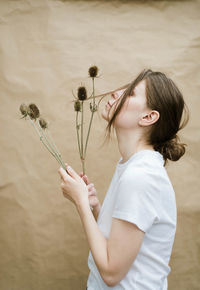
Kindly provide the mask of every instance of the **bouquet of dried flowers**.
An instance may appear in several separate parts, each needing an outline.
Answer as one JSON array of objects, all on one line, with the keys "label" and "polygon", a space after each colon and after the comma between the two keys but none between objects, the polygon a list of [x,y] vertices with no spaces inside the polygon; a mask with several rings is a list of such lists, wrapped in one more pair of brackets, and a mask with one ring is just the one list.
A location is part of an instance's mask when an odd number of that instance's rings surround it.
[{"label": "bouquet of dried flowers", "polygon": [[[80,86],[77,91],[77,96],[73,96],[75,97],[74,105],[74,109],[76,113],[76,127],[78,147],[80,157],[82,165],[83,174],[85,174],[85,165],[86,155],[89,137],[94,114],[97,110],[98,106],[95,102],[95,98],[102,97],[101,99],[107,95],[119,90],[127,88],[129,84],[124,85],[124,86],[114,90],[95,96],[95,88],[94,84],[95,80],[98,76],[98,66],[91,66],[88,71],[89,76],[92,81],[92,94],[88,99],[87,95],[87,91],[84,86]],[[20,109],[21,114],[23,118],[30,121],[39,136],[40,140],[47,149],[63,168],[66,170],[62,157],[50,133],[47,122],[42,118],[40,116],[40,112],[37,106],[33,103],[28,105],[24,104],[21,104]],[[91,114],[87,133],[85,143],[84,142],[84,103],[89,100],[92,100],[89,107],[91,112]],[[79,115],[81,116],[79,121]]]},{"label": "bouquet of dried flowers", "polygon": [[[92,80],[92,92],[91,96],[87,99],[87,92],[85,87],[83,86],[79,87],[77,93],[77,97],[73,96],[75,97],[74,105],[74,109],[76,112],[76,125],[77,137],[79,153],[82,164],[82,170],[84,175],[85,173],[85,164],[87,147],[91,128],[92,123],[94,114],[97,110],[99,104],[101,100],[99,101],[98,105],[96,105],[95,100],[96,98],[100,97],[104,98],[105,96],[115,92],[116,91],[121,90],[126,88],[130,85],[128,84],[127,84],[117,89],[98,95],[95,96],[95,89],[94,82],[96,77],[97,79],[98,75],[98,67],[96,66],[91,66],[88,71],[89,75],[89,76]],[[91,115],[85,144],[85,146],[83,141],[84,139],[83,133],[84,115],[84,105],[85,101],[90,100],[94,100],[90,103],[90,107]],[[79,124],[79,119],[78,117],[80,113],[81,115],[81,120]]]},{"label": "bouquet of dried flowers", "polygon": [[[90,98],[93,98],[93,102],[90,102],[90,108],[91,114],[85,145],[84,142],[84,103],[87,99],[87,89],[83,86],[79,87],[77,93],[77,97],[75,97],[74,105],[74,109],[76,112],[76,126],[78,146],[80,157],[82,164],[82,170],[85,175],[85,161],[88,142],[92,123],[94,113],[97,111],[97,106],[95,102],[95,93],[94,80],[97,76],[98,70],[97,66],[93,66],[89,68],[88,73],[92,80],[92,93]],[[31,104],[28,106],[24,104],[21,104],[20,109],[21,113],[23,116],[22,118],[28,119],[30,121],[40,138],[40,139],[49,152],[53,155],[63,168],[65,169],[65,165],[63,161],[60,153],[52,138],[46,121],[42,118],[40,118],[40,112],[38,108],[35,104]],[[79,112],[81,115],[81,119],[79,124]]]},{"label": "bouquet of dried flowers", "polygon": [[[74,105],[74,109],[76,113],[76,128],[77,136],[78,148],[81,161],[83,174],[85,174],[85,163],[87,148],[92,123],[94,114],[97,110],[97,106],[95,102],[95,90],[94,81],[98,74],[98,68],[97,66],[93,66],[88,69],[89,76],[92,80],[92,93],[89,99],[93,98],[93,102],[90,102],[90,107],[91,115],[89,123],[88,131],[86,136],[85,144],[84,141],[84,129],[83,131],[84,123],[84,104],[86,100],[87,102],[87,91],[85,87],[83,86],[79,87],[77,91],[77,97],[73,96],[75,97]],[[81,115],[80,118],[80,123],[79,120],[79,115]]]},{"label": "bouquet of dried flowers", "polygon": [[21,115],[22,113],[22,118],[26,118],[25,119],[30,121],[39,136],[40,139],[43,144],[52,155],[65,170],[65,165],[63,161],[62,157],[50,133],[47,122],[42,118],[40,116],[40,112],[38,108],[35,104],[32,103],[27,106],[26,104],[21,104],[20,109]]}]

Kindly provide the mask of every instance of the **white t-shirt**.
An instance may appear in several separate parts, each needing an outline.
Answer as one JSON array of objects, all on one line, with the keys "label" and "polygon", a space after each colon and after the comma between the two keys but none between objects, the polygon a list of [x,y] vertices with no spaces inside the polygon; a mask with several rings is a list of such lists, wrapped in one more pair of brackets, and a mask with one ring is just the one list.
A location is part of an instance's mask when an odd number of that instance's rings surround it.
[{"label": "white t-shirt", "polygon": [[151,150],[141,150],[130,157],[128,161],[121,163],[122,158],[118,161],[115,172],[100,211],[97,222],[100,230],[106,238],[109,238],[110,231],[113,217],[127,221],[137,225],[138,228],[145,232],[144,238],[139,252],[125,277],[114,287],[108,287],[100,276],[90,250],[88,260],[88,264],[90,271],[87,283],[88,290],[104,290],[108,289],[121,290],[165,290],[168,288],[167,277],[171,269],[168,264],[170,259],[176,230],[176,225],[177,215],[175,194],[164,165],[163,157],[159,152]]}]

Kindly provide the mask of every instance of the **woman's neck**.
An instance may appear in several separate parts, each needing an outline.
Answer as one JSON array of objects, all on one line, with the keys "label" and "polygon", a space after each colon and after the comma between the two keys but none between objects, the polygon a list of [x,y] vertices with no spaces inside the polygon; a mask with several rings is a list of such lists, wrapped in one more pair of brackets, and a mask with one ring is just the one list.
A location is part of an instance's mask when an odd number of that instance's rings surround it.
[{"label": "woman's neck", "polygon": [[121,163],[123,163],[127,161],[132,155],[139,151],[147,149],[150,150],[154,150],[152,145],[148,145],[144,140],[144,139],[139,132],[134,132],[134,134],[127,131],[128,132],[123,132],[123,134],[116,130],[116,136],[117,136],[119,152],[120,152],[122,159]]}]

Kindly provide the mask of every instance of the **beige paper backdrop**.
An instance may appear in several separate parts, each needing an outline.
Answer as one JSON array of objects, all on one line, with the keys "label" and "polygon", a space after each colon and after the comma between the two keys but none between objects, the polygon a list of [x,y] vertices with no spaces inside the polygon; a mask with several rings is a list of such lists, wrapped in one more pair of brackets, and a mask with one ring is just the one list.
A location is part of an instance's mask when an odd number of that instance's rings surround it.
[{"label": "beige paper backdrop", "polygon": [[[99,67],[101,76],[96,82],[96,92],[100,93],[120,86],[130,81],[144,68],[150,68],[167,73],[178,85],[184,95],[191,114],[190,122],[181,134],[182,140],[188,144],[188,152],[179,162],[169,164],[167,168],[176,192],[178,212],[178,226],[170,265],[169,290],[198,290],[200,283],[200,225],[199,170],[200,152],[199,148],[200,134],[199,115],[200,99],[200,1],[81,1],[23,0],[16,1],[0,0],[0,130],[0,160],[1,164],[0,187],[0,290],[70,290],[85,289],[88,273],[87,260],[89,248],[79,217],[73,205],[68,200],[64,199],[60,190],[60,179],[57,171],[59,166],[42,145],[28,121],[20,120],[18,109],[21,103],[35,102],[39,107],[43,116],[50,122],[50,129],[64,158],[78,172],[82,171],[77,148],[72,90],[76,91],[79,84],[85,84],[91,93],[91,84],[87,74],[88,67],[94,64]],[[106,123],[96,113],[89,144],[86,167],[89,178],[95,185],[102,203],[117,162],[120,157],[117,146],[116,140],[101,148]]]}]

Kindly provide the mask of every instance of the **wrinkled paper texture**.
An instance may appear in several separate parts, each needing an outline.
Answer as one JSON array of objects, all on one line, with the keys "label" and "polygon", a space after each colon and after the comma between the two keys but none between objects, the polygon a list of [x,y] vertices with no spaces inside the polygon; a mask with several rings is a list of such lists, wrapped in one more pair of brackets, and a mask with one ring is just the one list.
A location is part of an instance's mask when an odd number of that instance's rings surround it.
[{"label": "wrinkled paper texture", "polygon": [[[98,94],[119,87],[132,80],[142,69],[147,68],[164,72],[175,81],[182,92],[190,111],[190,122],[180,134],[181,140],[188,145],[187,152],[181,160],[167,166],[176,194],[178,213],[178,224],[172,256],[170,261],[171,271],[168,278],[169,289],[178,290],[198,290],[200,282],[199,249],[200,239],[199,230],[200,210],[199,195],[200,127],[199,123],[200,91],[200,1],[106,1],[0,0],[0,82],[1,88],[0,103],[0,143],[1,147],[0,156],[1,167],[0,188],[0,290],[70,290],[85,289],[89,272],[87,262],[89,248],[80,219],[73,204],[64,198],[60,189],[59,165],[40,142],[36,133],[28,121],[20,120],[19,107],[21,103],[35,103],[39,106],[42,116],[49,122],[50,130],[65,160],[78,172],[82,171],[77,147],[72,89],[75,94],[78,86],[82,84],[87,86],[89,94],[92,89],[91,81],[88,77],[88,67],[96,64],[100,70],[100,78],[96,79],[95,89]],[[88,147],[86,165],[86,173],[95,185],[101,202],[104,198],[120,155],[115,137],[109,145],[102,146],[106,124],[100,113],[95,115]],[[108,98],[99,105],[101,111]]]}]

